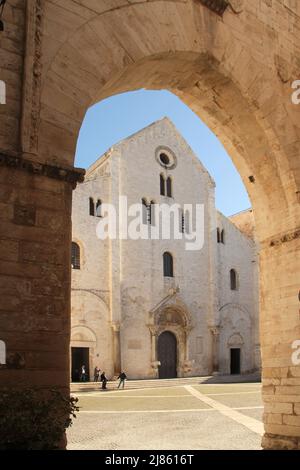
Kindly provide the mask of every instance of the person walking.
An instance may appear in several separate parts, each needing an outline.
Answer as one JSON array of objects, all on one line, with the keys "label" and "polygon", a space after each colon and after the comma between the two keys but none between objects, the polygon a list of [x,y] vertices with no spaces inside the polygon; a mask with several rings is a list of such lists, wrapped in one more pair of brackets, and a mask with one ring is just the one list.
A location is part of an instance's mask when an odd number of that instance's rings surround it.
[{"label": "person walking", "polygon": [[106,390],[107,389],[106,385],[108,380],[105,375],[105,372],[103,372],[100,377],[100,381],[102,382],[102,390]]},{"label": "person walking", "polygon": [[81,371],[80,380],[81,382],[85,382],[86,380],[86,372],[85,365],[82,365],[81,367]]},{"label": "person walking", "polygon": [[94,370],[94,382],[98,382],[100,373],[100,370],[97,365]]},{"label": "person walking", "polygon": [[122,384],[122,388],[124,389],[125,383],[125,379],[126,381],[127,377],[125,373],[126,372],[122,372],[118,377],[119,381],[118,390]]}]

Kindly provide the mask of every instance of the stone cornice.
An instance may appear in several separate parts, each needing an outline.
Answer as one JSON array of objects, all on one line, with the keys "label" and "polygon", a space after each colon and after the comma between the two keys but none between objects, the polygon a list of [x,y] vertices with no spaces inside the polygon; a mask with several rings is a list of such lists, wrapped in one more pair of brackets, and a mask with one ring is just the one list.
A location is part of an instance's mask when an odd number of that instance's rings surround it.
[{"label": "stone cornice", "polygon": [[72,185],[74,190],[78,182],[84,182],[85,170],[81,169],[61,167],[44,163],[32,161],[24,158],[20,156],[9,155],[0,151],[0,167],[6,167],[14,169],[19,170],[32,174],[46,177],[66,182]]},{"label": "stone cornice", "polygon": [[279,246],[283,244],[300,238],[300,228],[299,228],[293,232],[291,232],[287,233],[276,239],[271,240],[269,244],[270,247],[274,247]]}]

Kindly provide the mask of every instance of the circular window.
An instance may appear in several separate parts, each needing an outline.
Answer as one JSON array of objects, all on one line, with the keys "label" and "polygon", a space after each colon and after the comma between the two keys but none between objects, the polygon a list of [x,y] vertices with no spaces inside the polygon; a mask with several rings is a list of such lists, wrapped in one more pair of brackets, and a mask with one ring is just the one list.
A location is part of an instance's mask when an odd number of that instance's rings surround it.
[{"label": "circular window", "polygon": [[159,158],[160,158],[161,163],[166,166],[168,166],[170,163],[170,159],[165,153],[161,153]]},{"label": "circular window", "polygon": [[174,169],[177,165],[177,160],[175,155],[169,148],[161,146],[156,149],[155,156],[157,162],[163,167],[169,170],[170,170]]}]

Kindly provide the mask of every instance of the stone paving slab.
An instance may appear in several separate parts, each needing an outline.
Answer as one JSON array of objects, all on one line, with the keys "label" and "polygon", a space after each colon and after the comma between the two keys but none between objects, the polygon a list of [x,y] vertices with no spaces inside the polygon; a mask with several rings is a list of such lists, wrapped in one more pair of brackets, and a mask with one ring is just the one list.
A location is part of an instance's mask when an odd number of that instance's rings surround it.
[{"label": "stone paving slab", "polygon": [[68,432],[68,449],[127,450],[259,450],[261,446],[261,436],[248,430],[243,426],[216,412],[204,412],[198,413],[177,413],[172,415],[155,413],[122,415],[114,414],[105,416],[89,414],[83,414],[77,418],[76,424]]},{"label": "stone paving slab", "polygon": [[128,401],[128,397],[124,396],[122,397],[104,398],[90,397],[82,397],[79,399],[78,406],[86,411],[103,411],[107,412],[112,411],[124,411],[128,410],[133,411],[138,411],[145,410],[143,411],[164,410],[179,410],[205,408],[211,408],[203,402],[191,396],[166,397],[162,398],[153,397],[153,399],[146,399],[141,397]]},{"label": "stone paving slab", "polygon": [[[233,420],[237,415],[232,409],[257,422],[258,428],[262,420],[262,414],[260,390],[260,384],[219,384],[176,386],[105,392],[98,391],[90,393],[79,392],[79,405],[83,407],[72,428],[68,430],[68,449],[136,450],[143,449],[157,450],[230,449],[260,449],[261,435],[245,424],[243,419]],[[201,393],[206,401],[212,400],[217,405],[226,404],[230,413],[223,413],[201,400]],[[197,393],[192,394],[193,389]]]}]

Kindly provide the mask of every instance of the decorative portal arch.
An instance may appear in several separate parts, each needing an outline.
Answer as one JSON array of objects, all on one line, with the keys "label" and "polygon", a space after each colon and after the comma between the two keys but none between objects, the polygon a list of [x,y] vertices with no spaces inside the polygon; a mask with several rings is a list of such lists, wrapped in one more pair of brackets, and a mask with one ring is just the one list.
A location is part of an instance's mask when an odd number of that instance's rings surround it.
[{"label": "decorative portal arch", "polygon": [[177,342],[177,373],[178,377],[185,377],[192,369],[192,363],[189,359],[189,350],[188,346],[189,334],[193,327],[192,325],[191,318],[187,308],[184,303],[177,299],[176,302],[170,302],[168,298],[167,301],[163,302],[156,308],[150,312],[148,325],[151,335],[151,365],[156,376],[159,377],[159,370],[160,364],[158,356],[158,339],[160,335],[166,332],[173,334]]},{"label": "decorative portal arch", "polygon": [[244,341],[241,335],[239,334],[234,334],[229,338],[228,342],[228,346],[231,347],[240,347],[244,345]]}]

